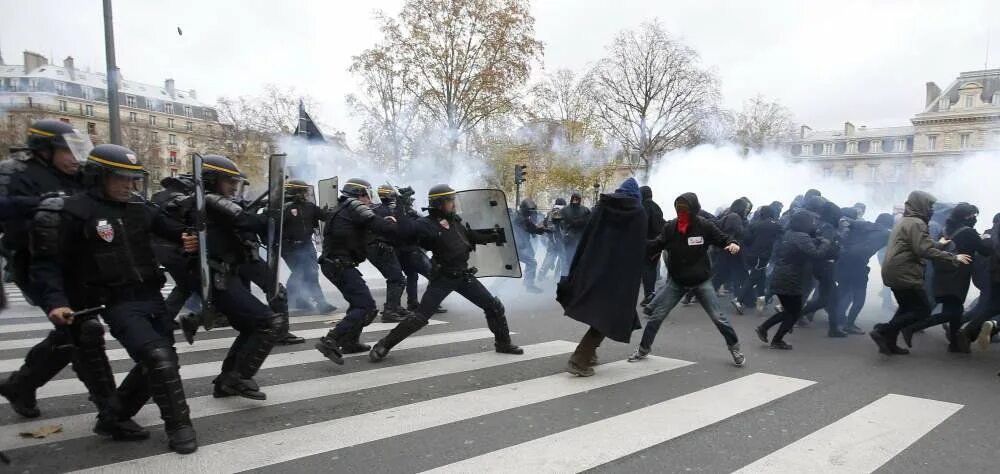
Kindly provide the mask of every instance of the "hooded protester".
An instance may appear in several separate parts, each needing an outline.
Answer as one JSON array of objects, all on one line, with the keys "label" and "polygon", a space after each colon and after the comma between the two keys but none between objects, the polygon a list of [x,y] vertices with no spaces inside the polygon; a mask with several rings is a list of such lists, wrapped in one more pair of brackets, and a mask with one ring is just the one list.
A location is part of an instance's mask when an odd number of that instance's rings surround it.
[{"label": "hooded protester", "polygon": [[936,198],[924,191],[912,191],[906,201],[904,214],[891,233],[882,270],[882,278],[885,285],[891,289],[899,307],[890,322],[875,327],[869,334],[882,354],[909,354],[908,350],[898,347],[897,340],[900,330],[929,317],[932,309],[924,287],[925,259],[951,266],[968,265],[972,258],[964,253],[956,255],[943,250],[944,244],[935,242],[929,237],[928,226]]},{"label": "hooded protester", "polygon": [[687,292],[693,290],[702,306],[725,340],[734,363],[741,368],[745,363],[745,355],[741,352],[737,334],[728,320],[720,311],[718,300],[711,281],[712,267],[708,257],[708,246],[722,247],[730,256],[740,253],[740,247],[734,239],[717,228],[715,224],[699,215],[700,205],[695,193],[684,193],[673,202],[677,218],[667,222],[657,239],[648,242],[647,255],[654,255],[661,252],[666,252],[668,277],[659,283],[653,299],[643,312],[649,316],[641,343],[628,361],[635,362],[646,358],[651,351],[651,346],[662,323]]},{"label": "hooded protester", "polygon": [[859,220],[863,220],[865,215],[866,209],[866,204],[858,202],[853,205],[853,207],[856,211],[857,215],[855,219]]},{"label": "hooded protester", "polygon": [[856,320],[865,303],[870,269],[868,263],[874,255],[886,246],[893,223],[893,215],[884,213],[879,215],[874,223],[861,220],[852,221],[842,245],[842,249],[835,269],[840,300],[837,309],[838,317],[846,319],[844,330],[849,334],[861,335],[865,333],[856,324]]},{"label": "hooded protester", "polygon": [[789,229],[784,235],[775,252],[775,267],[772,277],[771,288],[781,303],[782,309],[755,329],[756,334],[765,343],[769,342],[767,332],[771,327],[780,323],[778,331],[770,341],[771,347],[775,349],[789,350],[793,347],[783,341],[784,336],[793,329],[793,325],[799,318],[803,302],[803,283],[809,276],[810,263],[817,260],[828,258],[837,251],[836,245],[826,239],[814,237],[817,233],[817,225],[814,217],[809,213],[796,213],[790,220]]},{"label": "hooded protester", "polygon": [[572,260],[591,215],[591,210],[582,205],[582,196],[578,193],[574,192],[571,196],[569,205],[564,208],[561,213],[563,222],[565,256],[562,275],[568,274]]},{"label": "hooded protester", "polygon": [[[828,315],[828,337],[845,337],[849,334],[843,330],[843,324],[837,310],[838,296],[838,288],[834,273],[837,256],[836,254],[813,262],[813,275],[816,281],[816,291],[813,296],[802,310],[803,315],[811,321],[816,310],[825,309]],[[820,236],[839,246],[843,237],[841,223],[843,215],[840,207],[829,201],[823,200],[820,210],[820,215],[818,231]]]},{"label": "hooded protester", "polygon": [[969,313],[969,322],[963,330],[964,337],[969,340],[975,339],[980,349],[984,351],[988,349],[992,336],[996,335],[998,327],[997,319],[1000,314],[1000,212],[993,217],[993,226],[989,232],[990,236],[989,243],[992,247],[993,253],[989,261],[988,282],[983,282],[985,287],[980,296],[980,302]]},{"label": "hooded protester", "polygon": [[[648,186],[642,186],[640,190],[642,197],[642,205],[647,216],[648,221],[647,226],[647,240],[651,240],[656,238],[665,223],[662,210],[658,204],[653,201],[652,189]],[[648,259],[644,264],[642,279],[644,298],[641,305],[646,305],[651,300],[658,276],[659,264],[659,256],[654,256],[654,258]]]},{"label": "hooded protester", "polygon": [[[970,353],[969,341],[960,330],[965,302],[970,286],[973,269],[972,265],[955,266],[934,262],[935,277],[934,282],[934,295],[936,302],[942,305],[942,312],[924,320],[910,325],[902,329],[903,338],[908,347],[912,347],[912,339],[914,332],[942,324],[948,323],[949,352]],[[993,255],[992,241],[984,241],[975,228],[979,211],[977,207],[963,201],[955,206],[946,220],[943,237],[952,243],[947,247],[954,253],[973,256],[980,255],[988,257]]]},{"label": "hooded protester", "polygon": [[534,219],[538,211],[535,202],[531,199],[524,199],[520,204],[517,212],[512,220],[514,235],[520,261],[525,265],[523,283],[527,291],[533,293],[539,293],[543,291],[535,285],[537,265],[533,244],[534,236],[546,234],[546,230],[543,226],[536,224]]},{"label": "hooded protester", "polygon": [[[717,291],[724,285],[729,291],[732,296],[731,301],[738,313],[742,314],[742,309],[738,303],[737,298],[740,294],[743,283],[747,275],[741,256],[720,252],[719,257],[717,272],[713,282]],[[721,231],[735,239],[742,239],[748,223],[748,217],[752,207],[748,199],[741,197],[733,202],[729,209],[719,220],[719,227]]]},{"label": "hooded protester", "polygon": [[803,195],[797,195],[792,201],[789,207],[789,209],[782,214],[780,214],[779,224],[785,229],[789,228],[789,223],[792,215],[802,208],[804,203],[804,199],[805,199]]},{"label": "hooded protester", "polygon": [[742,292],[734,304],[742,314],[743,306],[756,303],[758,314],[764,310],[764,299],[766,270],[771,258],[775,243],[779,241],[784,231],[775,219],[777,215],[772,205],[760,207],[758,220],[748,227],[743,240],[745,250],[743,254],[745,267],[750,271]]},{"label": "hooded protester", "polygon": [[547,278],[548,272],[551,271],[558,277],[561,272],[564,257],[564,237],[562,217],[562,210],[566,205],[566,200],[560,197],[555,200],[552,208],[546,216],[543,222],[543,226],[550,231],[547,236],[546,243],[546,255],[539,271],[539,278]]},{"label": "hooded protester", "polygon": [[566,315],[589,326],[568,363],[567,371],[578,376],[590,376],[594,374],[593,366],[597,363],[596,350],[605,337],[620,342],[629,342],[632,331],[641,327],[635,307],[638,295],[642,264],[646,257],[645,244],[647,217],[642,207],[637,182],[632,178],[627,178],[614,193],[601,195],[599,203],[594,210],[571,263],[569,273],[558,285],[557,300],[562,306]]}]

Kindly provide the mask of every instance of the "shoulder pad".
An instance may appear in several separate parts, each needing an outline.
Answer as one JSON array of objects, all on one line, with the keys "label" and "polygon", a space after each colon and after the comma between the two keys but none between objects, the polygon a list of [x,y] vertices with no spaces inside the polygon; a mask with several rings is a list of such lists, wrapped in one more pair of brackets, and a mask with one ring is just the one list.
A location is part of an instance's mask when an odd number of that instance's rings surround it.
[{"label": "shoulder pad", "polygon": [[13,174],[25,170],[27,167],[25,160],[15,158],[11,158],[0,161],[0,174]]},{"label": "shoulder pad", "polygon": [[343,203],[344,207],[350,214],[351,220],[359,220],[363,222],[367,222],[375,218],[375,214],[369,206],[354,198],[350,198]]},{"label": "shoulder pad", "polygon": [[232,216],[235,216],[243,212],[243,208],[235,202],[219,194],[212,193],[205,196],[206,207],[209,207],[221,213]]},{"label": "shoulder pad", "polygon": [[41,211],[47,211],[58,212],[62,210],[65,206],[65,199],[62,197],[53,197],[44,199],[39,203],[38,210]]}]

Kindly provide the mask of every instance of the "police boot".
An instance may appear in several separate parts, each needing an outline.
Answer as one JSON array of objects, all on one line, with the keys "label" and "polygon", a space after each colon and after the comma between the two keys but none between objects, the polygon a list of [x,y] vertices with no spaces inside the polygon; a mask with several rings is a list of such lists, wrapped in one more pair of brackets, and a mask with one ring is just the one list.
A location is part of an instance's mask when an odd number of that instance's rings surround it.
[{"label": "police boot", "polygon": [[190,411],[187,404],[179,372],[179,366],[175,350],[171,347],[158,347],[150,350],[144,362],[151,394],[161,413],[170,449],[181,454],[187,454],[196,451],[198,447],[196,437],[190,418]]},{"label": "police boot", "polygon": [[511,340],[506,318],[502,315],[487,318],[487,323],[489,328],[495,337],[495,351],[501,353],[519,355],[523,354],[523,349],[513,344]]},{"label": "police boot", "polygon": [[396,345],[423,327],[427,325],[427,321],[417,316],[405,319],[394,328],[382,339],[376,343],[369,354],[369,359],[373,362],[377,362],[385,358],[390,350]]},{"label": "police boot", "polygon": [[275,343],[281,345],[291,345],[304,343],[305,339],[289,332],[289,321],[287,313],[276,313],[281,315],[282,320]]},{"label": "police boot", "polygon": [[383,322],[401,322],[412,314],[407,310],[401,307],[401,300],[402,296],[405,291],[405,285],[395,284],[388,284],[386,291],[386,299],[381,320]]},{"label": "police boot", "polygon": [[316,310],[319,314],[329,314],[337,310],[337,307],[325,301],[320,301],[322,302],[317,303]]},{"label": "police boot", "polygon": [[120,418],[130,418],[136,415],[143,406],[147,403],[151,396],[147,373],[143,364],[136,364],[117,387],[117,394],[121,407]]},{"label": "police boot", "polygon": [[326,357],[336,364],[342,366],[344,362],[342,353],[340,351],[340,347],[337,341],[337,334],[336,329],[330,330],[326,336],[321,337],[314,347]]},{"label": "police boot", "polygon": [[347,332],[342,334],[337,338],[337,342],[340,347],[340,352],[343,354],[349,354],[367,352],[371,349],[371,346],[360,342],[360,336],[363,328],[357,327]]},{"label": "police boot", "polygon": [[28,387],[18,372],[14,372],[4,381],[0,385],[0,395],[7,399],[12,409],[21,416],[27,418],[35,418],[40,416],[40,411],[37,407],[37,403],[34,389]]}]

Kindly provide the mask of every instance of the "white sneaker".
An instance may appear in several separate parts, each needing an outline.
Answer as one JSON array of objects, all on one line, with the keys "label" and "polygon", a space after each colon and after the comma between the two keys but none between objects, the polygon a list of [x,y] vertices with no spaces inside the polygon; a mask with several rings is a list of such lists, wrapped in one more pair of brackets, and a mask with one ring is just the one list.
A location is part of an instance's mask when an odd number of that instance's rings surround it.
[{"label": "white sneaker", "polygon": [[764,311],[766,306],[766,302],[764,297],[758,297],[756,300],[755,304],[755,308],[758,315],[762,315]]},{"label": "white sneaker", "polygon": [[632,355],[628,358],[628,362],[636,362],[647,358],[648,354],[652,351],[642,348],[641,346],[636,348]]},{"label": "white sneaker", "polygon": [[991,342],[991,337],[993,329],[996,327],[996,323],[992,320],[988,320],[982,324],[982,326],[978,336],[976,340],[978,346],[981,351],[987,351]]}]

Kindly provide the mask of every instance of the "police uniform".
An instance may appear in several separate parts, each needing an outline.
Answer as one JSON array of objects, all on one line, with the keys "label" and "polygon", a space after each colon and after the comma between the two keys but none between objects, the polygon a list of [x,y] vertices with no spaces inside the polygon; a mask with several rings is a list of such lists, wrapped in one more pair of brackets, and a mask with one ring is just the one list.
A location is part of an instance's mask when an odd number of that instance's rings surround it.
[{"label": "police uniform", "polygon": [[[193,276],[190,271],[191,256],[182,254],[180,243],[153,234],[152,238],[153,250],[158,262],[167,270],[174,282],[174,287],[165,300],[168,316],[175,317],[195,290],[191,283]],[[183,223],[185,211],[184,203],[193,190],[194,184],[190,175],[164,178],[161,182],[163,189],[153,194],[149,200],[168,216]]]},{"label": "police uniform", "polygon": [[538,293],[543,291],[535,285],[537,266],[534,249],[533,236],[545,234],[545,229],[535,223],[532,219],[537,212],[537,207],[533,200],[525,199],[520,203],[518,211],[513,219],[515,238],[517,245],[519,259],[524,265],[524,285],[529,292]]},{"label": "police uniform", "polygon": [[[82,183],[78,175],[66,175],[53,166],[52,160],[57,148],[71,150],[79,162],[86,158],[85,148],[72,146],[84,141],[84,137],[69,125],[57,120],[40,120],[29,128],[28,147],[31,153],[28,159],[11,159],[0,161],[0,196],[26,200],[28,205],[40,202],[43,196],[70,195],[82,189]],[[36,390],[50,380],[72,361],[74,344],[66,330],[53,330],[28,352],[21,368],[10,375],[0,386],[0,394],[9,400],[12,408],[22,416],[32,418],[39,416],[35,394]],[[28,302],[34,305],[40,304],[40,293],[37,286],[29,282],[28,274],[30,265],[29,237],[33,213],[11,215],[3,221],[3,235],[1,240],[8,266],[7,271]]]},{"label": "police uniform", "polygon": [[42,306],[47,312],[59,308],[83,309],[104,305],[101,315],[111,332],[137,364],[128,374],[117,391],[102,339],[103,329],[96,317],[73,323],[71,328],[77,341],[95,337],[101,342],[79,346],[77,370],[83,369],[82,377],[99,409],[98,432],[104,423],[114,425],[135,415],[151,396],[160,408],[172,449],[182,453],[194,452],[197,446],[180,378],[178,358],[174,347],[172,318],[167,313],[161,293],[164,277],[155,258],[150,237],[154,234],[179,243],[185,227],[136,196],[124,203],[106,196],[101,186],[109,175],[138,179],[144,176],[143,167],[131,150],[117,145],[106,144],[93,148],[84,172],[90,189],[70,197],[51,198],[42,202],[35,217],[32,239],[31,279],[40,285]]},{"label": "police uniform", "polygon": [[[212,282],[212,303],[215,309],[226,317],[232,327],[239,332],[223,362],[220,375],[214,380],[214,397],[240,396],[263,401],[266,396],[252,379],[287,327],[287,315],[276,313],[253,295],[241,272],[241,267],[259,258],[256,244],[258,234],[265,232],[266,224],[264,216],[249,213],[231,198],[217,193],[215,188],[222,179],[242,180],[238,166],[227,158],[219,155],[204,155],[203,160],[203,178],[206,188],[205,202],[206,246]],[[195,199],[188,198],[189,219],[193,222]]]},{"label": "police uniform", "polygon": [[453,213],[445,213],[442,209],[444,202],[454,199],[455,191],[446,185],[436,185],[429,190],[430,215],[419,220],[414,231],[417,235],[421,246],[431,252],[433,268],[430,281],[414,316],[408,318],[399,324],[372,348],[368,358],[374,362],[384,359],[392,348],[407,337],[426,325],[440,303],[452,292],[457,292],[484,311],[488,326],[495,337],[495,350],[501,353],[522,354],[523,350],[512,343],[502,302],[491,294],[475,276],[475,270],[468,266],[469,255],[477,245],[498,242],[502,242],[500,234],[492,230],[481,232],[471,231],[462,222],[461,218]]},{"label": "police uniform", "polygon": [[[401,298],[406,289],[407,282],[395,246],[396,239],[392,239],[386,236],[371,231],[369,235],[368,248],[368,259],[386,280],[386,298],[381,318],[383,322],[399,322],[411,315],[410,311],[401,307]],[[396,206],[397,192],[390,186],[384,185],[379,187],[378,192],[381,202],[380,204],[373,206],[372,210],[378,218],[384,218],[393,214]]]},{"label": "police uniform", "polygon": [[292,180],[286,183],[287,201],[284,211],[281,255],[291,271],[286,284],[291,307],[309,310],[314,308],[321,313],[328,313],[337,309],[327,302],[319,283],[318,258],[312,238],[320,223],[325,220],[326,212],[314,203],[307,200],[304,193],[310,188],[304,181]]},{"label": "police uniform", "polygon": [[363,328],[372,322],[378,313],[375,302],[363,277],[357,267],[368,258],[367,245],[369,231],[385,235],[397,232],[397,226],[388,219],[379,218],[368,205],[358,198],[369,196],[370,184],[366,181],[354,178],[347,181],[324,227],[323,252],[320,259],[322,272],[339,290],[349,305],[345,317],[316,344],[317,350],[336,363],[343,364],[342,354],[368,351],[369,347],[360,343],[359,338]]}]

